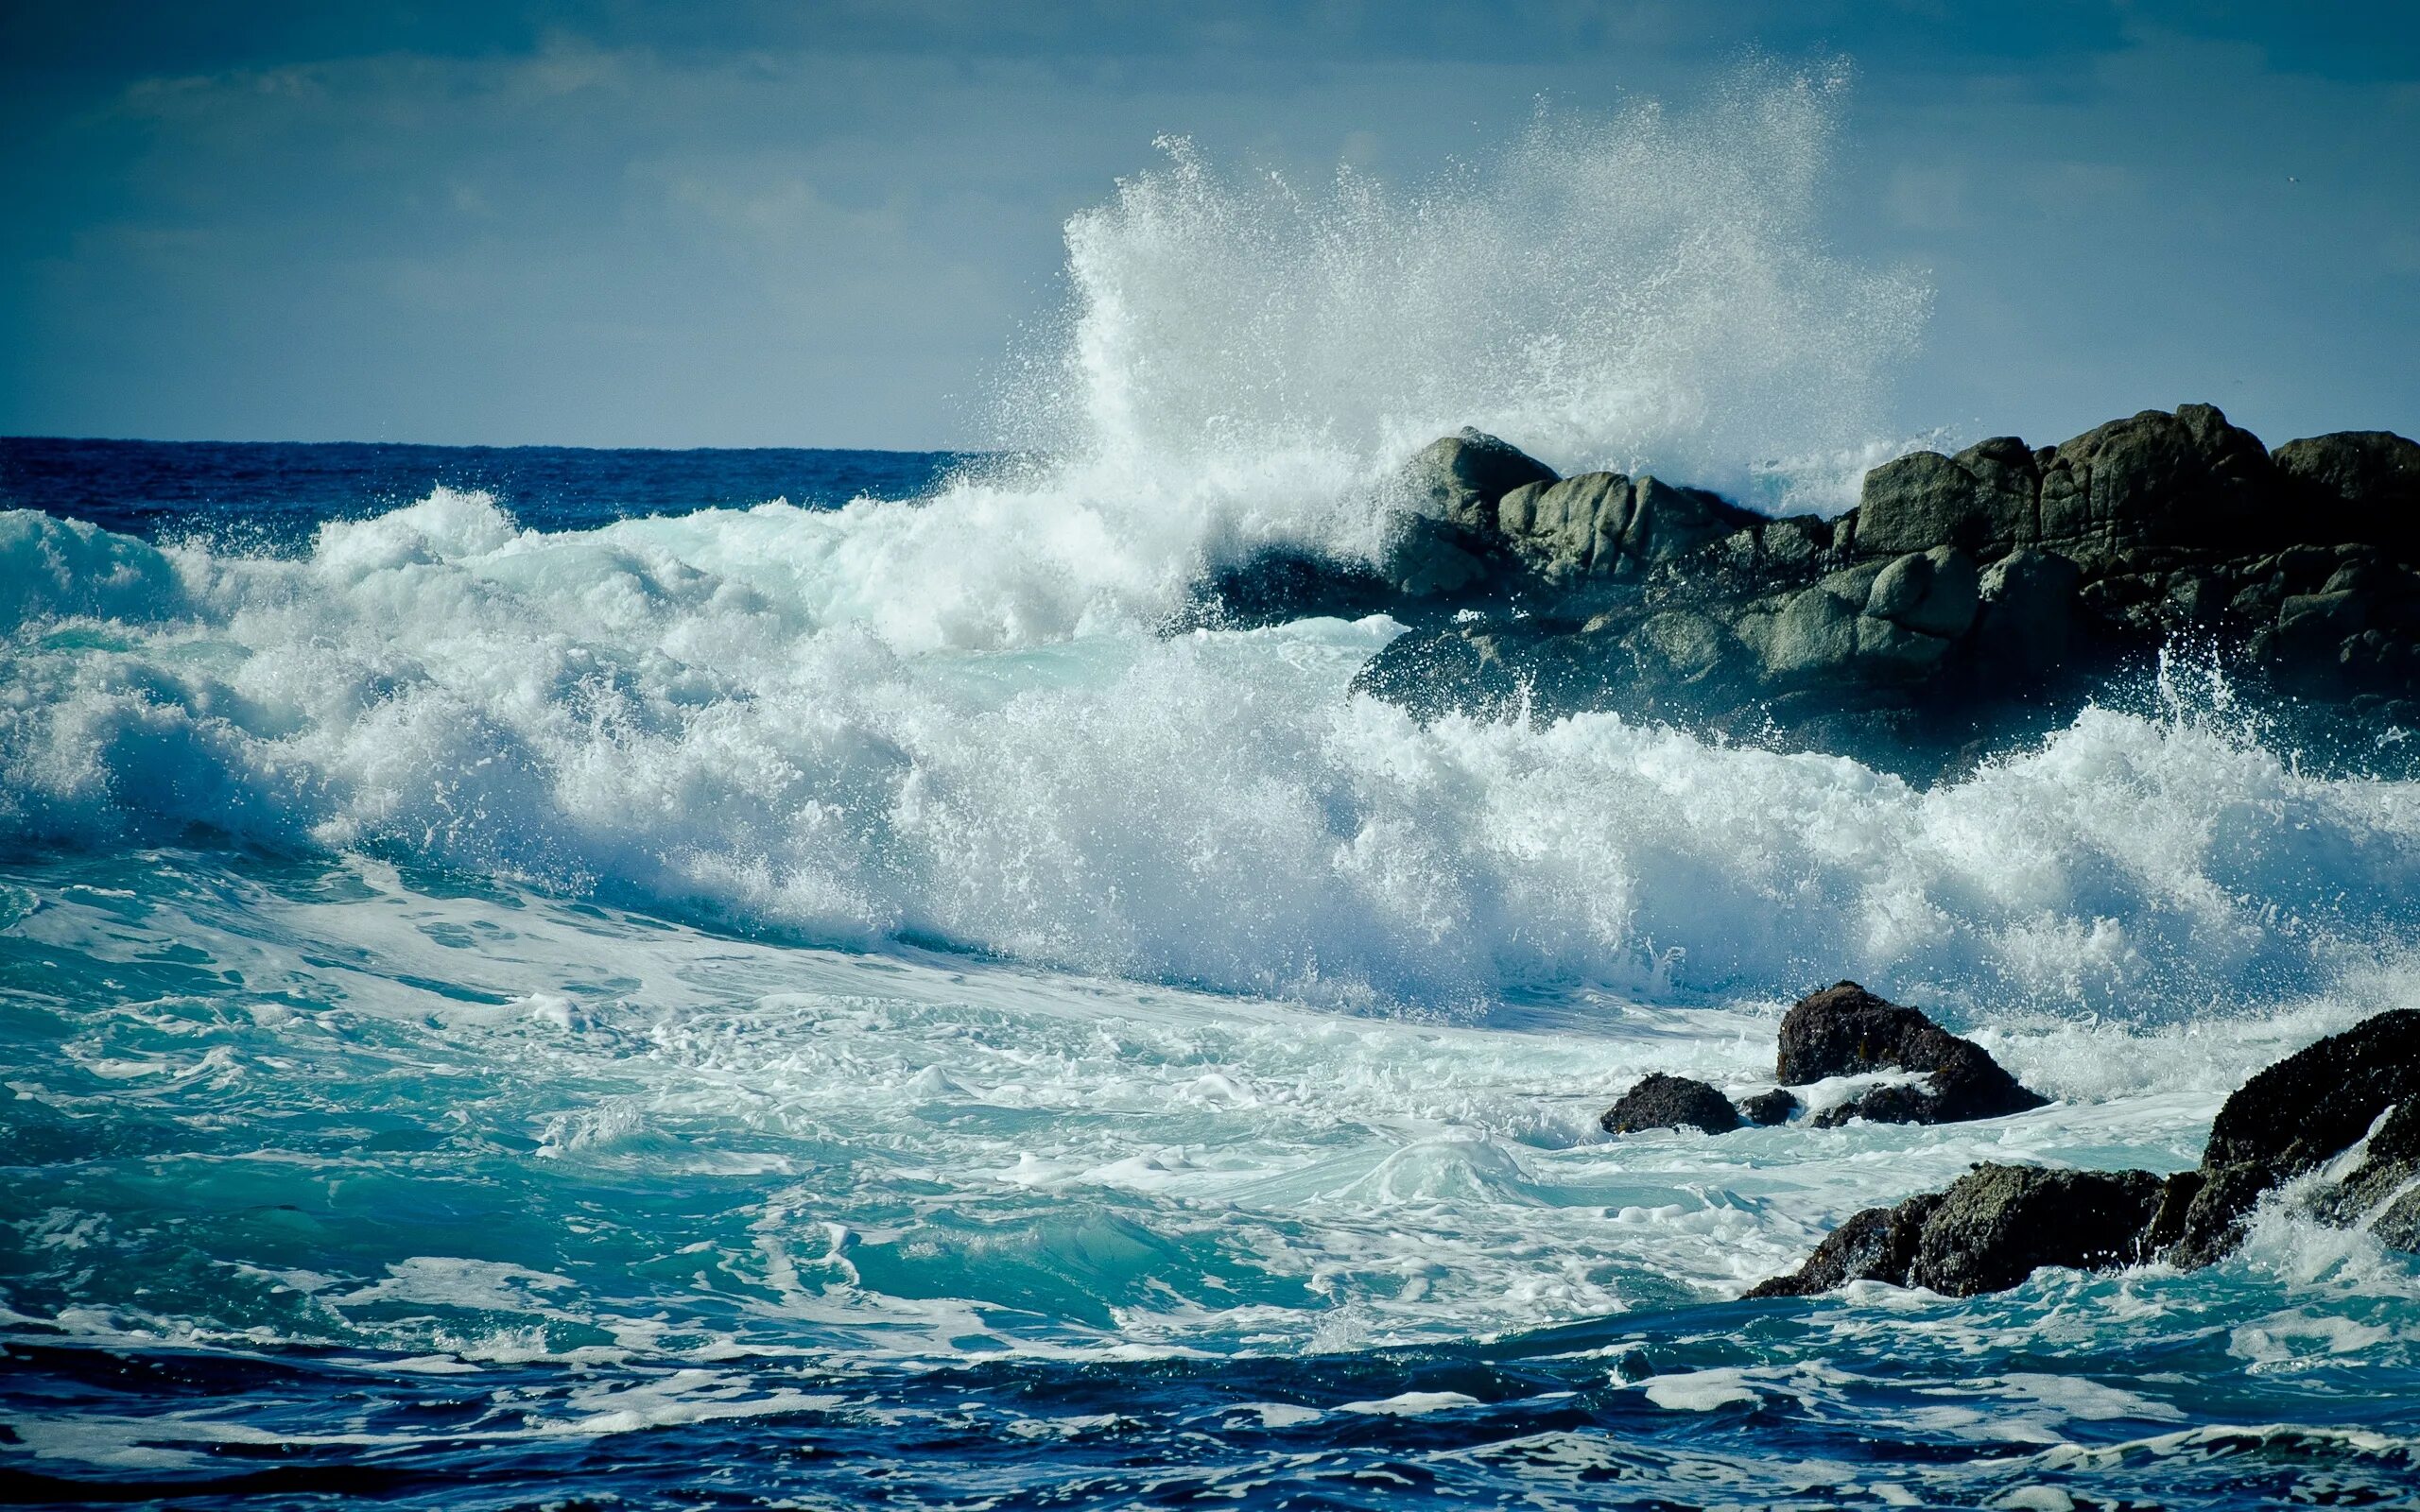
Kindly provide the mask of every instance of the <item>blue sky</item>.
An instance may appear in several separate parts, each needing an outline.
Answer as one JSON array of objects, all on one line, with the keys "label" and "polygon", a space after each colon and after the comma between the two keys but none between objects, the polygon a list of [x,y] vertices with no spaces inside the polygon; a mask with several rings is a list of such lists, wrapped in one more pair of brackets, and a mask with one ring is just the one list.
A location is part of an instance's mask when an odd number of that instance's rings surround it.
[{"label": "blue sky", "polygon": [[1902,423],[2056,439],[2116,413],[2206,398],[2273,440],[2341,426],[2420,430],[2420,11],[2399,6],[1602,3],[1217,5],[788,4],[45,5],[0,4],[0,433],[595,444],[936,446],[982,442],[991,383],[1014,335],[1059,303],[1062,224],[1152,159],[1155,134],[1188,133],[1210,154],[1321,180],[1340,162],[1407,181],[1497,149],[1537,107],[1588,113],[1646,94],[1685,105],[1753,50],[1786,64],[1846,55],[1857,70],[1824,215],[1835,250],[1883,266],[1922,268],[1937,292],[1929,334],[1897,397]]}]

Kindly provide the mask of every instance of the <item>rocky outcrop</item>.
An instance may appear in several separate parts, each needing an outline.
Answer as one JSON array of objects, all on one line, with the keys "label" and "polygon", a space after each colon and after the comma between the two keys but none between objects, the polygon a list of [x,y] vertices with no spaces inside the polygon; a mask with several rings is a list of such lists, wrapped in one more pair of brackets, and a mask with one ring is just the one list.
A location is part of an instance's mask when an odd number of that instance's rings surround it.
[{"label": "rocky outcrop", "polygon": [[1924,1074],[1921,1086],[1887,1085],[1815,1116],[1816,1127],[1836,1126],[1856,1118],[1877,1123],[1945,1123],[2004,1116],[2046,1106],[2048,1099],[2022,1087],[1978,1044],[1949,1034],[1921,1011],[1891,1003],[1846,981],[1799,1001],[1784,1018],[1778,1036],[1776,1077],[1788,1086],[1893,1071]]},{"label": "rocky outcrop", "polygon": [[[2173,1253],[2180,1263],[2206,1263],[2234,1247],[2245,1216],[2264,1193],[2330,1161],[2369,1136],[2383,1114],[2420,1107],[2420,1010],[2400,1010],[2377,1016],[2342,1034],[2329,1037],[2257,1074],[2225,1102],[2212,1126],[2193,1193],[2180,1218]],[[2420,1143],[2419,1113],[2389,1131],[2380,1126],[2365,1165],[2322,1201],[2335,1209],[2360,1205],[2360,1194],[2384,1196],[2420,1168],[2406,1143]]]},{"label": "rocky outcrop", "polygon": [[1694,1128],[1713,1135],[1727,1132],[1741,1125],[1740,1112],[1721,1091],[1704,1082],[1656,1072],[1640,1080],[1599,1118],[1600,1128],[1609,1133],[1622,1134],[1660,1128]]},{"label": "rocky outcrop", "polygon": [[1618,473],[1590,472],[1564,479],[1533,481],[1502,496],[1496,526],[1515,559],[1541,582],[1560,589],[1591,582],[1640,577],[1658,565],[1687,560],[1709,547],[1756,524],[1760,518],[1706,491],[1662,483],[1651,475],[1633,480]]},{"label": "rocky outcrop", "polygon": [[2397,1010],[2320,1041],[2256,1074],[2227,1100],[2214,1123],[2200,1168],[2164,1177],[2145,1171],[2090,1172],[1982,1164],[1945,1191],[1858,1212],[1835,1229],[1796,1272],[1760,1283],[1750,1297],[1806,1297],[1861,1279],[1963,1295],[2007,1289],[2045,1265],[2095,1269],[2161,1260],[2185,1267],[2210,1263],[2235,1248],[2250,1211],[2266,1193],[2349,1158],[2352,1168],[2306,1194],[2307,1211],[2320,1221],[2365,1227],[2381,1244],[2420,1254],[2420,1010]]},{"label": "rocky outcrop", "polygon": [[1592,708],[1679,722],[1736,740],[1840,751],[1915,776],[1954,766],[1977,750],[2066,720],[2107,679],[2185,633],[2229,655],[2249,694],[2269,679],[2310,709],[2341,709],[2363,722],[2420,725],[2420,444],[2385,432],[2333,433],[2268,449],[2212,406],[2193,404],[2116,420],[2051,448],[1996,437],[1951,455],[1916,452],[1868,472],[1858,506],[1836,519],[1760,517],[1703,490],[1603,471],[1562,478],[1502,440],[1469,430],[1426,447],[1382,487],[1391,542],[1370,575],[1392,600],[1340,569],[1288,593],[1239,593],[1225,578],[1203,587],[1228,609],[1184,623],[1256,623],[1284,612],[1388,610],[1411,627],[1362,668],[1355,686],[1420,713],[1556,714]]},{"label": "rocky outcrop", "polygon": [[1833,1230],[1798,1272],[1761,1283],[1748,1294],[1752,1297],[1808,1296],[1860,1280],[1923,1287],[1955,1297],[2014,1288],[2042,1265],[2095,1270],[2142,1260],[2142,1239],[2161,1198],[2161,1179],[2140,1170],[2116,1173],[1982,1164],[1940,1194],[1921,1195],[1893,1208],[1864,1210]]}]

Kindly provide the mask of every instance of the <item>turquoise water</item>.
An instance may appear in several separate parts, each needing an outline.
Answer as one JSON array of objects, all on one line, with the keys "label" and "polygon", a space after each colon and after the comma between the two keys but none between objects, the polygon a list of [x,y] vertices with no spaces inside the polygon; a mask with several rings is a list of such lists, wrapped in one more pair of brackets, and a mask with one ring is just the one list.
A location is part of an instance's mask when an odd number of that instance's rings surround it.
[{"label": "turquoise water", "polygon": [[[2070,729],[1929,790],[1830,757],[1779,755],[1596,715],[1551,725],[1415,723],[1344,690],[1392,621],[1162,638],[1151,631],[1204,551],[1075,486],[966,475],[923,500],[560,518],[545,500],[437,487],[397,507],[338,490],[249,536],[199,504],[123,536],[31,511],[0,516],[0,1477],[12,1499],[214,1504],[1069,1506],[2410,1504],[2420,1483],[2420,1263],[2273,1203],[2242,1254],[2206,1272],[2044,1273],[2014,1294],[1962,1301],[1870,1286],[1803,1303],[1737,1301],[1854,1210],[1945,1184],[1979,1159],[2181,1169],[2249,1072],[2420,988],[2420,793],[2345,760],[2308,764],[2198,671],[2089,712]],[[1774,1021],[1795,994],[1845,974],[1938,1011],[2056,1102],[1979,1125],[1602,1137],[1594,1118],[1638,1074],[1684,1070],[1743,1092],[1770,1083]]]}]

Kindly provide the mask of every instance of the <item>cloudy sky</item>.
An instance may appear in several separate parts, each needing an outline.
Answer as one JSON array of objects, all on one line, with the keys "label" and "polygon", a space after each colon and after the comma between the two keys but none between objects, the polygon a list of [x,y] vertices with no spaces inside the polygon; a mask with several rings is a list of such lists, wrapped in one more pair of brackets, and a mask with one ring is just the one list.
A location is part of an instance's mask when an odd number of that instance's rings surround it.
[{"label": "cloudy sky", "polygon": [[1937,292],[1928,336],[1896,400],[1904,424],[2057,438],[2116,413],[2207,398],[2273,439],[2342,426],[2420,429],[2420,30],[2410,6],[1806,0],[1276,4],[709,3],[133,4],[0,4],[0,434],[671,445],[947,446],[985,440],[986,398],[1016,334],[1060,305],[1063,224],[1152,161],[1155,135],[1186,133],[1211,157],[1323,181],[1340,163],[1406,184],[1499,150],[1539,107],[1586,115],[1651,96],[1684,107],[1754,52],[1786,65],[1846,57],[1857,72],[1824,212],[1834,250],[1881,267],[1921,269]]}]

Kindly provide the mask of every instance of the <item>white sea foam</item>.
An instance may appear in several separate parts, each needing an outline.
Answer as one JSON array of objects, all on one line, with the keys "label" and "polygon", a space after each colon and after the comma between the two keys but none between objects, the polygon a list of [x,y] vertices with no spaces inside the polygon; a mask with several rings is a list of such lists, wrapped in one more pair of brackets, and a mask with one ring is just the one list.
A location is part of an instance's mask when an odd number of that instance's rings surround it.
[{"label": "white sea foam", "polygon": [[[346,850],[492,874],[821,943],[934,942],[1082,971],[1352,1003],[1456,1010],[1507,990],[1598,984],[1666,998],[1793,992],[1847,974],[1992,1022],[2029,1012],[2180,1021],[2403,970],[2420,883],[2420,798],[2411,784],[2319,777],[2220,721],[2094,712],[2047,744],[1927,793],[1843,760],[1732,748],[1610,717],[1428,726],[1345,690],[1355,668],[1396,631],[1386,619],[1159,640],[1150,633],[1206,561],[1280,537],[1350,549],[1374,528],[1355,486],[1427,434],[1476,420],[1566,463],[1650,464],[1703,479],[1826,446],[1867,448],[1881,388],[1922,312],[1920,290],[1826,256],[1813,227],[1837,81],[1752,71],[1699,111],[1542,120],[1497,162],[1405,190],[1348,179],[1318,194],[1210,166],[1187,148],[1070,226],[1072,305],[1061,344],[1014,389],[1050,460],[955,481],[931,500],[803,511],[779,503],[553,534],[522,529],[486,496],[445,490],[379,518],[329,524],[294,557],[143,543],[30,514],[0,515],[0,834],[107,844],[208,830],[278,850]],[[2083,1091],[2098,1074],[2087,1053],[2045,1073]]]},{"label": "white sea foam", "polygon": [[1732,748],[1598,714],[1541,726],[1447,719],[1431,727],[1343,690],[1356,665],[1393,632],[1385,620],[1176,638],[1096,634],[1014,649],[903,652],[859,623],[827,624],[837,585],[818,551],[867,523],[785,509],[645,522],[559,537],[515,531],[486,500],[444,494],[371,523],[329,527],[306,557],[270,560],[172,547],[138,577],[165,576],[153,614],[25,622],[0,671],[0,821],[18,835],[167,837],[195,823],[275,848],[346,848],[505,875],[837,944],[925,939],[1100,972],[1325,998],[1459,1005],[1511,988],[1597,982],[1651,993],[1795,989],[1845,974],[1997,1017],[2018,1009],[2175,1019],[2364,978],[2397,991],[2420,875],[2420,801],[2410,783],[2318,776],[2218,722],[2092,712],[2044,747],[1926,792],[1843,760]]}]

